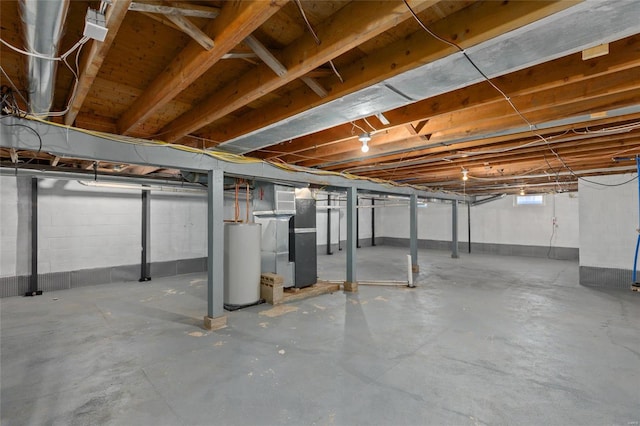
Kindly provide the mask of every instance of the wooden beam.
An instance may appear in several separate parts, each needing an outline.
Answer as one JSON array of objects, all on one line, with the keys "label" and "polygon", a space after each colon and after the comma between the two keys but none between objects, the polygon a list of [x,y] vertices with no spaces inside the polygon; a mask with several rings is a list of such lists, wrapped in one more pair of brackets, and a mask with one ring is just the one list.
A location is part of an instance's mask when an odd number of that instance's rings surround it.
[{"label": "wooden beam", "polygon": [[[541,102],[540,94],[533,98],[534,94],[548,90],[548,99],[555,99],[557,94],[571,90],[576,92],[568,94],[572,97],[598,86],[596,79],[612,74],[640,67],[640,60],[638,56],[640,49],[640,36],[636,36],[614,43],[611,53],[606,59],[595,61],[589,64],[582,61],[579,54],[573,55],[497,78],[493,81],[512,98],[518,98],[517,105],[531,105],[532,101]],[[490,86],[483,82],[453,92],[420,101],[410,105],[385,112],[385,115],[391,123],[387,128],[423,120],[429,117],[449,117],[445,114],[476,107],[479,113],[486,112],[485,108],[495,105],[508,108],[502,97]],[[321,132],[298,138],[288,143],[271,146],[270,151],[299,152],[320,146],[341,138],[351,137],[351,124],[344,124]],[[434,120],[427,125],[425,131],[451,127],[446,118]],[[258,152],[251,154],[259,158],[273,158],[274,154]],[[575,83],[591,81],[589,89],[584,89]],[[244,115],[241,123],[251,118]],[[555,89],[561,90],[556,94]],[[217,138],[222,137],[216,133]]]},{"label": "wooden beam", "polygon": [[10,156],[12,163],[17,164],[19,159],[17,152],[15,148],[11,148],[9,152],[10,152]]},{"label": "wooden beam", "polygon": [[56,167],[58,164],[61,158],[62,157],[57,156],[53,156],[55,157],[51,159],[50,164],[52,167]]},{"label": "wooden beam", "polygon": [[105,40],[101,42],[94,40],[90,42],[91,44],[88,53],[82,57],[80,68],[80,76],[77,86],[70,102],[69,110],[65,116],[64,123],[72,126],[91,88],[117,33],[131,3],[131,0],[113,0],[106,12],[106,26],[108,30]]},{"label": "wooden beam", "polygon": [[186,16],[212,19],[217,17],[220,13],[219,9],[212,7],[198,6],[185,3],[172,3],[172,6],[168,6],[155,3],[147,3],[131,2],[128,9],[133,11],[160,14],[167,16],[180,16],[184,17]]},{"label": "wooden beam", "polygon": [[[306,88],[302,88],[281,98],[279,102],[270,104],[246,114],[246,119],[226,124],[213,139],[228,140],[286,119],[309,109],[340,98],[424,64],[443,58],[455,52],[453,48],[432,38],[421,29],[412,34],[375,52],[370,54],[340,70],[345,83],[328,80],[331,84],[327,89],[329,96],[321,99],[309,97]],[[492,1],[475,4],[430,25],[431,29],[437,33],[456,38],[463,48],[467,48],[574,5],[576,2],[501,2]],[[352,19],[360,14],[354,13],[348,26],[355,27],[354,23],[365,19]],[[385,112],[385,116],[393,123],[391,119]],[[371,7],[368,2],[365,7]]]},{"label": "wooden beam", "polygon": [[315,79],[311,77],[305,76],[301,77],[301,79],[304,83],[320,97],[323,98],[328,96],[328,93],[320,83]]},{"label": "wooden beam", "polygon": [[[165,127],[162,132],[166,141],[172,142],[238,109],[302,76],[323,64],[397,25],[411,16],[403,2],[380,1],[373,4],[369,2],[351,2],[334,14],[330,20],[317,27],[316,31],[321,41],[319,46],[309,32],[305,32],[301,37],[282,51],[281,61],[288,71],[285,77],[273,76],[271,69],[266,65],[260,66],[254,71],[249,72],[223,88],[216,96],[207,99],[190,111],[184,114]],[[411,0],[412,6],[418,13],[436,3],[436,0]]]},{"label": "wooden beam", "polygon": [[[532,141],[532,136],[529,130],[516,134],[499,136],[488,138],[481,138],[448,146],[442,144],[438,145],[431,144],[427,147],[404,151],[401,146],[399,152],[379,156],[367,159],[365,163],[373,163],[377,164],[384,163],[391,163],[400,160],[407,162],[414,158],[419,158],[422,162],[426,156],[460,150],[489,147],[497,143],[513,141]],[[595,120],[590,122],[575,124],[570,128],[578,129],[589,126],[592,128],[599,126],[608,126],[631,120],[635,121],[640,120],[640,114],[632,114],[627,116]],[[345,162],[321,168],[328,170],[342,170],[353,167],[363,165],[362,159],[358,158],[354,158],[350,161]],[[545,136],[554,136],[567,130],[567,126],[556,126],[539,132]],[[375,154],[375,150],[370,150],[369,155]],[[344,154],[335,158],[345,158]]]},{"label": "wooden beam", "polygon": [[139,12],[143,15],[147,16],[147,17],[156,21],[168,27],[178,31],[182,32],[181,28],[180,28],[171,21],[160,15],[155,14],[146,12]]},{"label": "wooden beam", "polygon": [[217,19],[213,20],[206,26],[204,33],[215,41],[215,47],[208,51],[203,51],[199,44],[194,41],[188,44],[165,69],[146,89],[120,118],[118,122],[119,131],[123,134],[135,134],[141,124],[160,108],[168,103],[204,73],[227,53],[248,36],[274,14],[285,4],[285,0],[274,0],[268,1],[256,0],[252,1],[234,1],[225,2]]},{"label": "wooden beam", "polygon": [[177,26],[180,30],[188,35],[205,49],[210,51],[214,46],[214,41],[198,27],[186,18],[186,17],[178,15],[166,15],[167,19],[168,19]]},{"label": "wooden beam", "polygon": [[251,35],[244,39],[244,42],[256,55],[260,59],[279,76],[282,77],[287,74],[287,69],[265,46],[257,39],[252,35]]}]

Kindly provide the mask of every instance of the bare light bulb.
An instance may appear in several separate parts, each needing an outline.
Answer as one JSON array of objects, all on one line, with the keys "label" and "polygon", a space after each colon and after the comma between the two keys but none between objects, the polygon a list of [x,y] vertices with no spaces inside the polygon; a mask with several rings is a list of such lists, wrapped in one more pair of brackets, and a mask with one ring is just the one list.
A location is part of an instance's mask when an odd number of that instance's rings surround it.
[{"label": "bare light bulb", "polygon": [[367,153],[369,151],[369,147],[367,143],[367,141],[362,141],[362,145],[361,150],[363,153]]},{"label": "bare light bulb", "polygon": [[523,196],[525,195],[525,191],[523,187],[520,191],[520,195]]},{"label": "bare light bulb", "polygon": [[463,178],[462,176],[463,181],[467,181],[468,179],[468,170],[464,169],[462,170]]}]

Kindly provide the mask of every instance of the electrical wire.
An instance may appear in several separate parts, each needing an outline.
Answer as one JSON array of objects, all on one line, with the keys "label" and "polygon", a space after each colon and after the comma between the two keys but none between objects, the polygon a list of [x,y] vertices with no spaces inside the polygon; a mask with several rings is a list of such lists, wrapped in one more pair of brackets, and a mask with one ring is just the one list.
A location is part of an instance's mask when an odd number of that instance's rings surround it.
[{"label": "electrical wire", "polygon": [[[504,98],[514,111],[529,127],[529,131],[535,136],[542,140],[546,145],[548,149],[569,172],[574,178],[597,185],[608,187],[615,186],[620,186],[617,184],[614,185],[597,182],[578,176],[562,157],[553,148],[549,140],[539,133],[537,126],[526,118],[519,109],[515,106],[510,97],[495,84],[491,80],[477,65],[469,56],[463,48],[457,44],[441,37],[426,26],[411,7],[406,0],[402,0],[411,14],[420,26],[423,29],[434,38],[458,50],[465,58],[477,71],[484,79],[488,83]],[[636,175],[631,181],[639,177]]]},{"label": "electrical wire", "polygon": [[377,132],[377,129],[372,125],[371,124],[367,119],[366,117],[363,117],[363,119],[367,125],[371,128],[373,132],[371,133],[373,133]]},{"label": "electrical wire", "polygon": [[[30,114],[26,119],[69,130],[71,129],[78,132],[105,139],[137,146],[160,147],[177,150],[214,158],[223,161],[238,164],[267,164],[286,171],[306,173],[318,176],[335,176],[355,181],[365,181],[393,188],[409,188],[422,191],[433,191],[434,189],[425,185],[414,185],[395,182],[383,179],[355,175],[343,172],[338,172],[307,168],[273,161],[265,161],[257,158],[247,157],[235,154],[218,151],[212,151],[204,150],[183,145],[154,140],[147,140],[79,128],[53,122],[49,122]],[[452,191],[440,190],[445,194],[456,194]]]},{"label": "electrical wire", "polygon": [[[69,110],[76,94],[79,81],[79,58],[83,47],[90,38],[88,37],[82,37],[75,45],[62,55],[58,57],[52,57],[22,50],[13,46],[1,39],[2,43],[21,54],[42,59],[54,61],[61,61],[70,71],[73,74],[74,78],[73,88],[67,105],[63,111],[50,111],[40,114],[36,114],[45,117],[49,117],[64,116]],[[20,96],[28,108],[28,102],[17,88],[4,69],[0,66],[3,74],[7,78],[14,89]],[[75,71],[67,61],[67,59],[75,50]],[[27,111],[20,110],[23,116],[28,115]]]},{"label": "electrical wire", "polygon": [[[294,0],[308,29],[315,41],[317,45],[321,45],[321,40],[309,21],[300,0]],[[332,59],[328,61],[333,71],[338,78],[341,83],[344,83],[344,79],[338,71]]]},{"label": "electrical wire", "polygon": [[[37,158],[40,153],[41,153],[43,145],[43,141],[38,131],[31,127],[27,125],[19,123],[9,124],[8,124],[4,122],[0,122],[3,125],[9,127],[20,127],[25,128],[29,130],[33,133],[35,134],[38,139],[39,143],[39,147],[37,151],[33,157],[23,164],[24,165],[30,164],[33,160]],[[16,163],[16,168],[18,168],[17,164]]]}]

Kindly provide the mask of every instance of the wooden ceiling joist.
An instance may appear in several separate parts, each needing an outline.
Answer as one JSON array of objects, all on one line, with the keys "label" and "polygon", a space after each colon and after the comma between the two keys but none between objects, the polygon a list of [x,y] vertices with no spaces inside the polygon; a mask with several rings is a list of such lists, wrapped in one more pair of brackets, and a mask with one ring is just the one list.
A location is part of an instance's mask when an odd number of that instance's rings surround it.
[{"label": "wooden ceiling joist", "polygon": [[180,3],[174,2],[168,5],[157,3],[151,3],[131,2],[129,6],[129,10],[133,11],[160,14],[167,16],[197,17],[211,19],[216,18],[220,13],[219,9],[210,6],[196,5],[185,3]]},{"label": "wooden ceiling joist", "polygon": [[[640,66],[640,57],[637,52],[640,47],[640,37],[634,37],[615,44],[607,61],[584,62],[578,54],[520,71],[510,75],[494,79],[495,83],[512,98],[520,97],[551,89],[561,88],[573,83],[580,83]],[[477,106],[480,111],[488,105],[494,103],[500,104],[502,108],[509,108],[502,97],[496,90],[486,83],[479,83],[472,86],[389,111],[385,112],[385,116],[391,123],[386,126],[382,125],[381,129],[403,125],[431,117]],[[340,137],[347,138],[352,137],[350,124],[345,124],[286,143],[286,152],[296,153],[325,144],[329,141],[334,141]],[[256,152],[252,154],[260,158],[274,158],[273,154]],[[433,129],[443,128],[442,121],[435,123],[435,121],[428,126]],[[281,144],[270,147],[270,151],[279,151]],[[518,104],[531,104],[523,98]],[[542,105],[540,100],[536,100],[537,105]],[[638,81],[632,77],[629,82]]]},{"label": "wooden ceiling joist", "polygon": [[[420,29],[404,39],[391,44],[340,70],[346,83],[342,83],[334,80],[328,88],[329,96],[324,98],[310,101],[306,90],[300,89],[288,94],[278,102],[250,112],[244,115],[243,119],[225,126],[214,135],[210,135],[212,139],[228,140],[283,120],[314,107],[339,98],[397,75],[413,68],[418,64],[425,64],[445,57],[455,52],[454,48],[434,39]],[[435,33],[457,38],[461,47],[466,48],[490,39],[504,31],[512,30],[570,6],[573,2],[497,2],[491,1],[480,3],[475,7],[469,7],[431,24],[431,28]],[[352,18],[350,26],[354,27]]]},{"label": "wooden ceiling joist", "polygon": [[249,35],[283,6],[285,0],[259,1],[254,1],[226,2],[222,8],[218,17],[206,26],[203,32],[215,41],[215,45],[211,50],[203,51],[200,45],[194,41],[188,44],[185,48],[145,90],[122,116],[118,121],[118,127],[121,134],[138,134],[139,126],[156,111],[174,98]]},{"label": "wooden ceiling joist", "polygon": [[[163,138],[169,142],[173,142],[246,105],[253,101],[320,66],[355,47],[361,43],[378,35],[409,18],[410,14],[404,4],[399,2],[381,1],[374,8],[370,3],[360,2],[352,2],[336,13],[328,23],[319,26],[316,30],[322,44],[317,45],[313,36],[307,32],[299,39],[281,51],[281,61],[288,71],[285,77],[274,76],[268,65],[259,66],[256,70],[242,76],[227,86],[219,93],[196,106],[193,111],[184,114],[172,122],[162,130]],[[412,6],[418,13],[434,4],[433,0],[412,0]]]},{"label": "wooden ceiling joist", "polygon": [[105,20],[108,31],[104,41],[100,42],[94,40],[89,43],[91,43],[88,54],[84,55],[81,62],[79,79],[75,91],[71,93],[72,98],[70,101],[69,110],[65,116],[64,121],[66,125],[73,125],[74,122],[88,94],[110,48],[116,36],[131,3],[131,0],[113,0],[106,12]]},{"label": "wooden ceiling joist", "polygon": [[186,17],[178,15],[166,15],[167,19],[177,26],[180,30],[188,35],[205,49],[210,51],[214,46],[214,41],[197,26],[186,18]]}]

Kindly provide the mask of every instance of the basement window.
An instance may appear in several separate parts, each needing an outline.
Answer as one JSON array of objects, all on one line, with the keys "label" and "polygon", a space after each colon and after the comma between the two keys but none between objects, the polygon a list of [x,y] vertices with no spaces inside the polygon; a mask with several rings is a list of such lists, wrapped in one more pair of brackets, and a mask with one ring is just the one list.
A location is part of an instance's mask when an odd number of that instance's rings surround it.
[{"label": "basement window", "polygon": [[544,205],[544,195],[519,195],[517,196],[516,197],[515,204],[516,206],[527,205]]}]

